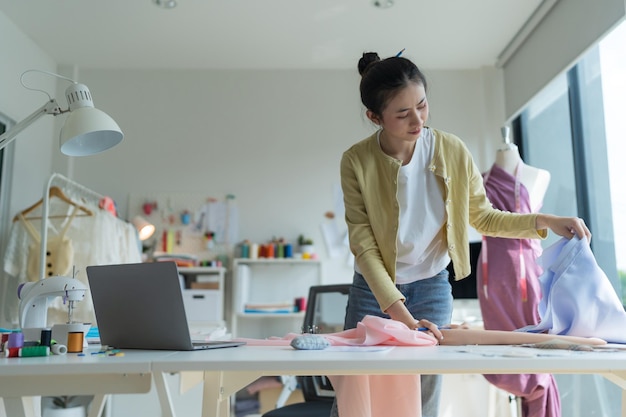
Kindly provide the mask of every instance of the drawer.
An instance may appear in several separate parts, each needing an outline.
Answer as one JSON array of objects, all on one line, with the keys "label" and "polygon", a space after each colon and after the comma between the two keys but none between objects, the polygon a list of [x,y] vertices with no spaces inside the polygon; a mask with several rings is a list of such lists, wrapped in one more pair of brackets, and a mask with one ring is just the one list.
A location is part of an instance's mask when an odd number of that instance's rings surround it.
[{"label": "drawer", "polygon": [[188,322],[189,321],[219,321],[223,320],[223,303],[221,291],[197,289],[185,289],[183,292],[183,298]]}]

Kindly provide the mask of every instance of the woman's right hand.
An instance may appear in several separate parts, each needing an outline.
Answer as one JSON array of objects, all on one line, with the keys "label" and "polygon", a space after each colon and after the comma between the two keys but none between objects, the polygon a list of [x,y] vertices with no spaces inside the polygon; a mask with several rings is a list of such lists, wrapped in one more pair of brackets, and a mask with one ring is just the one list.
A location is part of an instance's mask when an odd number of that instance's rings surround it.
[{"label": "woman's right hand", "polygon": [[436,338],[439,340],[443,340],[443,335],[437,325],[425,319],[420,319],[422,320],[417,321],[417,326],[416,330],[425,331],[429,332],[430,333]]},{"label": "woman's right hand", "polygon": [[444,338],[437,325],[425,319],[417,320],[410,313],[402,300],[397,300],[387,309],[386,313],[394,320],[402,322],[410,329],[418,331],[421,327],[427,330],[440,341]]}]

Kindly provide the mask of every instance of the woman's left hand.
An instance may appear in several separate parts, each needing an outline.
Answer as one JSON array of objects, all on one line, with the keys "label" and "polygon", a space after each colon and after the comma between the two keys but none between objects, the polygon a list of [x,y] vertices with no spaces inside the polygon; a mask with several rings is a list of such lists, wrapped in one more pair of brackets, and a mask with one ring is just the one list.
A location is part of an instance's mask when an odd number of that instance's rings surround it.
[{"label": "woman's left hand", "polygon": [[538,214],[536,224],[537,229],[542,229],[549,228],[555,233],[568,239],[570,239],[576,235],[581,239],[586,237],[589,242],[591,241],[591,234],[583,219],[576,217],[562,217],[545,214]]}]

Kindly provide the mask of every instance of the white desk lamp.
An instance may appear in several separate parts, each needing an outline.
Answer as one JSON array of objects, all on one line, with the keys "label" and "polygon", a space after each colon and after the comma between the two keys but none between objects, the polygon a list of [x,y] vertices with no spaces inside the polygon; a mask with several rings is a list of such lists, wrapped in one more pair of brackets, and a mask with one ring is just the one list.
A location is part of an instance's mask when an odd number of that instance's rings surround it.
[{"label": "white desk lamp", "polygon": [[[84,84],[80,84],[73,80],[54,73],[37,70],[29,70],[22,73],[20,80],[25,88],[45,93],[49,99],[44,105],[25,119],[18,123],[10,130],[0,136],[0,150],[11,143],[20,132],[44,115],[50,114],[55,116],[70,112],[60,133],[60,146],[61,152],[69,156],[83,156],[96,154],[117,145],[123,138],[123,134],[115,121],[105,113],[95,108],[90,91]],[[23,78],[25,74],[33,71],[42,72],[74,83],[67,88],[65,92],[69,107],[67,110],[62,110],[55,100],[46,91],[30,88],[24,85]]]},{"label": "white desk lamp", "polygon": [[[95,108],[90,91],[86,86],[66,77],[50,72],[38,70],[27,70],[20,76],[20,81],[24,88],[42,92],[48,96],[49,100],[41,107],[25,119],[16,124],[13,128],[0,136],[0,149],[2,149],[14,140],[18,134],[45,114],[56,116],[70,112],[60,133],[60,151],[69,156],[84,156],[96,154],[117,145],[123,138],[123,134],[115,121],[105,113]],[[66,111],[61,109],[57,102],[45,91],[31,88],[26,86],[23,81],[24,75],[29,72],[39,72],[57,77],[68,81],[72,83],[65,92],[69,107]],[[47,220],[49,212],[49,191],[51,183],[55,176],[53,174],[44,189],[42,212],[40,262],[40,279],[45,278],[45,262],[47,246]]]},{"label": "white desk lamp", "polygon": [[155,226],[147,221],[146,219],[138,215],[133,218],[132,223],[138,232],[138,236],[141,241],[145,241],[153,235],[155,231]]}]

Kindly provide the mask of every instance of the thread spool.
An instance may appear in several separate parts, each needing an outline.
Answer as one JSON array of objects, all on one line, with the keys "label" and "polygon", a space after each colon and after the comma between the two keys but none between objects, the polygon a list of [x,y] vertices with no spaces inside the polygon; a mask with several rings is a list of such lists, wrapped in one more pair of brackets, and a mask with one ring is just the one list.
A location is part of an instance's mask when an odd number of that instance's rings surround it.
[{"label": "thread spool", "polygon": [[259,245],[256,243],[254,243],[250,245],[250,258],[253,259],[258,259],[259,255]]},{"label": "thread spool", "polygon": [[4,350],[5,346],[8,341],[8,336],[9,338],[10,333],[2,333],[0,336],[0,352]]},{"label": "thread spool", "polygon": [[24,347],[19,349],[18,355],[21,357],[31,357],[50,356],[50,346],[32,346],[30,347]]},{"label": "thread spool", "polygon": [[295,303],[295,311],[298,312],[306,311],[306,298],[302,297],[296,297],[295,300],[294,305]]},{"label": "thread spool", "polygon": [[241,257],[244,258],[249,258],[250,256],[249,252],[250,250],[250,245],[246,243],[243,243],[241,246]]},{"label": "thread spool", "polygon": [[22,349],[17,347],[10,348],[6,347],[8,348],[5,348],[3,353],[6,358],[17,357],[19,356],[19,351]]},{"label": "thread spool", "polygon": [[9,334],[7,342],[7,348],[21,348],[24,344],[24,334],[21,332],[16,332]]},{"label": "thread spool", "polygon": [[52,337],[52,333],[51,329],[42,329],[41,334],[40,341],[40,345],[50,347],[51,345]]},{"label": "thread spool", "polygon": [[276,258],[283,258],[285,257],[284,253],[285,245],[281,243],[278,243],[277,245]]},{"label": "thread spool", "polygon": [[83,342],[84,332],[68,332],[67,353],[81,353],[83,350]]},{"label": "thread spool", "polygon": [[66,346],[62,344],[55,343],[51,345],[51,352],[56,355],[62,355],[66,354],[68,350]]}]

